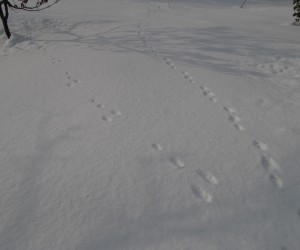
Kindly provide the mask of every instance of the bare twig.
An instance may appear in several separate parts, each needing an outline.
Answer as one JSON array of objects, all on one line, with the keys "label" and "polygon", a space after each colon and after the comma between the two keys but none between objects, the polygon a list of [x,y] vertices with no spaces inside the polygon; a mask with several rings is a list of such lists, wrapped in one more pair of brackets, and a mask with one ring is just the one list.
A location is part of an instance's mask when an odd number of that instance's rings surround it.
[{"label": "bare twig", "polygon": [[247,0],[244,0],[243,4],[239,7],[242,8],[243,8],[243,7]]},{"label": "bare twig", "polygon": [[17,4],[14,0],[0,0],[0,18],[1,18],[6,36],[10,39],[11,35],[8,25],[8,19],[9,13],[8,9],[10,8],[14,10],[34,11],[40,11],[49,8],[61,0],[56,0],[52,3],[48,5],[48,0],[37,0],[35,1],[35,5],[29,6],[27,6],[28,0],[18,0],[20,3]]}]

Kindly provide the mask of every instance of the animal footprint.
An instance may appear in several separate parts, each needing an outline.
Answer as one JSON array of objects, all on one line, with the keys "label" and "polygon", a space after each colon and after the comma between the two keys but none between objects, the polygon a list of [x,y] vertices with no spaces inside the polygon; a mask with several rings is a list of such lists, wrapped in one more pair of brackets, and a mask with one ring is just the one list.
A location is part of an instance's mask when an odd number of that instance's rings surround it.
[{"label": "animal footprint", "polygon": [[244,127],[237,123],[241,121],[241,120],[237,115],[236,111],[233,109],[228,107],[224,107],[224,109],[227,113],[228,112],[229,117],[228,117],[231,122],[235,123],[234,126],[237,130],[242,131],[244,130]]},{"label": "animal footprint", "polygon": [[91,101],[91,103],[95,104],[96,107],[98,108],[102,108],[103,106],[103,105],[99,103],[97,104],[96,104],[96,100],[94,99],[89,100]]},{"label": "animal footprint", "polygon": [[264,168],[265,168],[269,175],[269,177],[272,183],[279,189],[283,187],[283,182],[279,175],[280,171],[280,169],[278,165],[273,158],[266,154],[265,153],[262,157],[261,162]]},{"label": "animal footprint", "polygon": [[210,101],[215,103],[216,102],[219,100],[214,97],[210,97],[209,99]]},{"label": "animal footprint", "polygon": [[175,157],[171,157],[170,160],[176,167],[180,168],[184,168],[185,166],[184,162],[178,157],[176,155]]},{"label": "animal footprint", "polygon": [[210,97],[214,97],[216,95],[209,90],[205,90],[204,92],[203,90],[203,95]]},{"label": "animal footprint", "polygon": [[271,172],[273,173],[270,173],[269,177],[271,181],[277,188],[281,189],[283,186],[283,182],[281,178],[280,178],[276,172]]},{"label": "animal footprint", "polygon": [[113,115],[117,116],[121,116],[122,115],[121,111],[116,110],[112,110],[109,112]]},{"label": "animal footprint", "polygon": [[269,154],[264,154],[262,157],[261,162],[263,166],[264,166],[266,170],[270,172],[273,171],[278,171],[280,170],[279,167],[273,158],[268,155]]},{"label": "animal footprint", "polygon": [[213,196],[206,191],[200,188],[199,188],[195,185],[191,185],[191,188],[193,193],[196,197],[201,199],[202,200],[203,200],[208,203],[212,202],[213,200]]},{"label": "animal footprint", "polygon": [[191,76],[189,79],[190,84],[191,83],[195,83],[195,81]]},{"label": "animal footprint", "polygon": [[237,130],[242,131],[246,129],[242,126],[238,124],[235,124],[234,126]]},{"label": "animal footprint", "polygon": [[180,72],[183,74],[185,79],[189,79],[190,78],[190,74],[188,72],[184,71]]},{"label": "animal footprint", "polygon": [[197,172],[196,173],[200,176],[205,180],[210,183],[216,185],[219,183],[218,179],[212,174],[208,172],[204,171],[200,169],[199,169],[195,171]]},{"label": "animal footprint", "polygon": [[253,145],[257,148],[262,151],[267,151],[269,149],[267,145],[265,143],[261,142],[255,140],[253,143]]},{"label": "animal footprint", "polygon": [[52,64],[55,64],[61,62],[61,59],[58,59],[54,57],[50,58],[52,59]]},{"label": "animal footprint", "polygon": [[170,66],[172,69],[176,69],[176,68],[175,64],[171,63]]},{"label": "animal footprint", "polygon": [[112,122],[113,121],[112,117],[104,115],[103,117],[102,115],[102,119],[107,122]]},{"label": "animal footprint", "polygon": [[229,120],[232,122],[238,122],[242,120],[237,116],[233,114],[230,114],[229,116]]},{"label": "animal footprint", "polygon": [[163,149],[163,148],[160,144],[154,143],[152,144],[152,148],[156,150],[157,151],[162,151]]},{"label": "animal footprint", "polygon": [[224,107],[224,110],[230,113],[234,114],[237,112],[233,109],[228,107]]},{"label": "animal footprint", "polygon": [[204,91],[210,91],[210,89],[204,86],[200,86],[200,89]]}]

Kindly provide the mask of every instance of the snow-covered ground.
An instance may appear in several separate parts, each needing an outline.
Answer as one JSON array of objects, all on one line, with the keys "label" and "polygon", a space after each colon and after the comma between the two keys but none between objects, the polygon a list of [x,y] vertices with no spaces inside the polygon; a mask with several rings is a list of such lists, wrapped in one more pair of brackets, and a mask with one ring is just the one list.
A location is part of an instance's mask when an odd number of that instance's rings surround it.
[{"label": "snow-covered ground", "polygon": [[0,49],[0,250],[259,250],[298,250],[300,244],[300,27],[293,25],[291,1],[271,1],[248,0],[243,9],[239,8],[243,1],[231,0],[174,0],[169,9],[167,0],[64,0],[44,12],[30,13],[12,13],[9,21],[13,36],[8,42],[1,29]]}]

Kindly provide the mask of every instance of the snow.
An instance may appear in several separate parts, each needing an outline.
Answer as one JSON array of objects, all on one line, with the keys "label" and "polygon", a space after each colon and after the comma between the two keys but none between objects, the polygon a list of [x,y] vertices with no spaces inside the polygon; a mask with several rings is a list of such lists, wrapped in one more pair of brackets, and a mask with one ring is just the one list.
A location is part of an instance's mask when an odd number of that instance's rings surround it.
[{"label": "snow", "polygon": [[242,2],[234,0],[174,0],[170,9],[166,1],[126,0],[63,0],[50,9],[34,13],[11,13],[9,23],[13,36],[9,41],[0,30],[0,120],[0,250],[60,250],[64,249],[81,250],[254,250],[295,250],[299,248],[300,216],[300,73],[299,26],[293,25],[291,2],[248,0],[243,9],[239,8]]}]

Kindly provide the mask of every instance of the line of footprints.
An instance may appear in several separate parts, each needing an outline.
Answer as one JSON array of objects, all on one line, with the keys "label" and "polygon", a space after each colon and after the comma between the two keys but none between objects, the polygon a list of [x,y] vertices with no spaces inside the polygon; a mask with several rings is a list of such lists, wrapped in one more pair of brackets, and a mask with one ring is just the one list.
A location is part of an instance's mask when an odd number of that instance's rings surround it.
[{"label": "line of footprints", "polygon": [[[107,114],[102,116],[102,120],[106,122],[112,122],[114,118],[115,117],[122,116],[122,112],[118,110],[111,110],[110,109],[109,114]],[[103,109],[103,105],[102,104],[97,102],[95,99],[91,99],[90,102],[96,106],[97,108],[102,109]]]},{"label": "line of footprints", "polygon": [[[271,182],[280,190],[283,186],[283,182],[280,176],[280,168],[273,158],[271,156],[267,145],[262,142],[254,141],[253,144],[260,152],[261,156],[261,165],[265,170]],[[138,26],[138,36],[142,41],[145,47],[149,50],[156,56],[162,58],[165,63],[172,69],[177,70],[175,63],[170,59],[161,55],[157,50],[157,48],[148,44],[147,38],[144,34],[142,27],[142,21]],[[241,124],[241,119],[238,115],[236,110],[230,107],[223,106],[223,111],[227,114],[229,122],[231,122],[237,131],[244,131],[245,129]],[[207,202],[211,202],[213,200],[213,196],[204,190],[200,188],[199,189],[196,185],[192,185],[191,188],[194,194]],[[207,97],[212,103],[217,103],[218,101],[215,94],[206,86],[199,86],[202,92],[203,96]],[[200,170],[196,173],[210,183],[216,185],[218,184],[218,180],[211,173],[207,173]],[[179,71],[185,80],[192,84],[196,84],[195,78],[191,76],[189,72],[185,71]],[[183,168],[185,163],[179,158],[175,157],[169,160],[179,168]],[[159,149],[160,151],[160,146],[157,145],[152,147]]]},{"label": "line of footprints", "polygon": [[[121,111],[112,109],[106,114],[102,116],[102,120],[109,123],[113,121],[116,117],[122,116],[122,112]],[[68,80],[66,84],[67,87],[73,87],[81,83],[81,81],[75,78],[73,78],[69,72],[65,72],[66,79]],[[91,103],[96,107],[103,110],[104,112],[104,106],[95,99],[90,99],[90,103]],[[51,63],[53,64],[60,63],[62,59],[58,59],[54,57],[51,57]]]},{"label": "line of footprints", "polygon": [[[193,183],[190,187],[194,195],[198,198],[208,203],[212,202],[213,200],[213,196],[207,191],[198,185],[194,184]],[[208,183],[214,185],[218,185],[219,182],[217,178],[211,173],[202,169],[197,169],[195,172],[198,176]],[[184,162],[180,157],[176,156],[173,156],[169,158],[170,163],[178,169],[185,169],[185,167],[186,167]],[[157,151],[163,151],[163,147],[159,144],[155,143],[152,143],[152,148]]]}]

